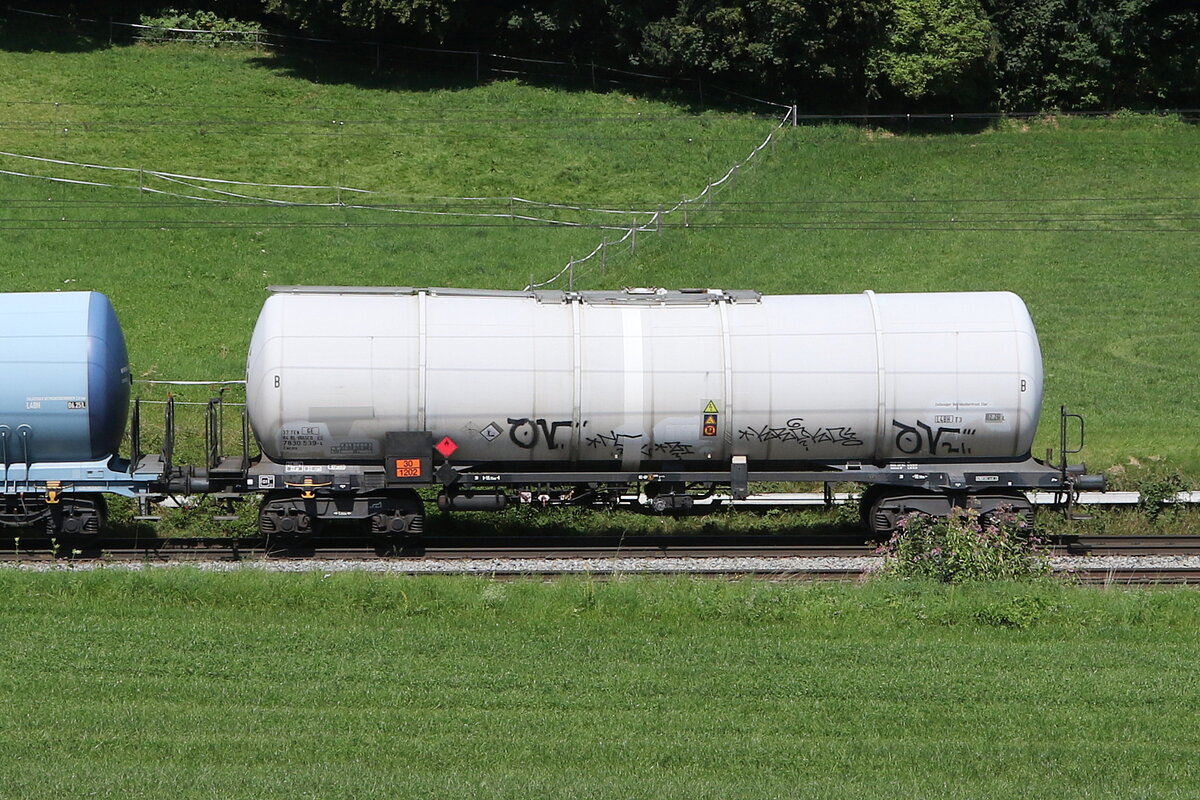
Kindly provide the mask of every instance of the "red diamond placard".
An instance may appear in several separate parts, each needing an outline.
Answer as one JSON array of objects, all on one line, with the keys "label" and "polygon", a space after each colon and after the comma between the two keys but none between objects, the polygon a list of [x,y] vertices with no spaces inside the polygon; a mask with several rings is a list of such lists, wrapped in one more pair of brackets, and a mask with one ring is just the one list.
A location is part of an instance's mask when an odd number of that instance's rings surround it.
[{"label": "red diamond placard", "polygon": [[448,459],[458,448],[458,445],[448,436],[446,436],[433,447],[444,457]]}]

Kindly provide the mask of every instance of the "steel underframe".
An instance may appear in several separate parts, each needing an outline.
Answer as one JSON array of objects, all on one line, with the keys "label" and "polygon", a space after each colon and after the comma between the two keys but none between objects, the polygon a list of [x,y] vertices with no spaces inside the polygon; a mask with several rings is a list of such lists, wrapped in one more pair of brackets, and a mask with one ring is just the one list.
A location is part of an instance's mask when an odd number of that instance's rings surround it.
[{"label": "steel underframe", "polygon": [[129,497],[133,497],[161,481],[161,473],[131,469],[131,464],[122,460],[104,459],[90,462],[58,462],[0,465],[0,495],[41,495],[53,490],[65,494],[92,493],[109,493]]},{"label": "steel underframe", "polygon": [[734,500],[749,496],[749,483],[768,482],[822,483],[828,485],[851,482],[943,493],[975,493],[1006,489],[1069,492],[1072,480],[1060,470],[1031,458],[1021,462],[954,464],[895,463],[883,466],[848,464],[815,465],[811,470],[750,469],[736,463],[728,470],[659,469],[655,470],[560,470],[502,471],[443,462],[426,481],[388,482],[383,486],[363,478],[384,474],[382,468],[366,465],[338,465],[335,471],[327,465],[279,464],[265,460],[254,465],[241,483],[243,493],[271,490],[306,490],[322,495],[432,486],[439,486],[448,491],[480,491],[588,484],[616,486],[655,483],[662,485],[712,484],[731,487]]}]

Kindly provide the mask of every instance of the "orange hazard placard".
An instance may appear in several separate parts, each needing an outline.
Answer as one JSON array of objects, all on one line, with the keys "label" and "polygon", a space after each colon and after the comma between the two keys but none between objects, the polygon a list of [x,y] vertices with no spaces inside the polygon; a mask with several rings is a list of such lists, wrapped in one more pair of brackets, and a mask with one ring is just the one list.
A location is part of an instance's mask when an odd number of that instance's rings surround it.
[{"label": "orange hazard placard", "polygon": [[421,459],[397,459],[395,462],[395,475],[399,478],[405,478],[420,477],[422,473]]}]

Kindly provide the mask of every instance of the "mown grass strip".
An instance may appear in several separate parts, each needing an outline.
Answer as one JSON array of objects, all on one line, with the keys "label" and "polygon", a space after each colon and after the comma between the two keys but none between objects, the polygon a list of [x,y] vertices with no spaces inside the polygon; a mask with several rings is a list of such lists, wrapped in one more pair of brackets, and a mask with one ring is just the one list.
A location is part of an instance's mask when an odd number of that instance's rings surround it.
[{"label": "mown grass strip", "polygon": [[404,579],[359,575],[207,575],[189,570],[40,574],[0,571],[0,641],[7,655],[0,666],[0,754],[7,796],[245,797],[342,796],[781,797],[1062,796],[1188,796],[1196,782],[1199,594],[1187,591],[1101,591],[1053,586],[784,586],[677,579],[495,583],[466,579]]}]

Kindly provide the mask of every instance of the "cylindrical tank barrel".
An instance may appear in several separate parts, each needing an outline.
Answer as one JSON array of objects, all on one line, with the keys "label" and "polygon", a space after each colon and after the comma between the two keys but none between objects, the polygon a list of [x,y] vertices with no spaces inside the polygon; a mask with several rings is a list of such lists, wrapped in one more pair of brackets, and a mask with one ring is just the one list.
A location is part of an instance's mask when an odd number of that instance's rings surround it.
[{"label": "cylindrical tank barrel", "polygon": [[0,293],[0,457],[6,464],[102,460],[117,454],[128,415],[130,388],[130,374],[124,337],[112,305],[105,295],[94,292],[66,292],[58,293]]},{"label": "cylindrical tank barrel", "polygon": [[1042,400],[1042,360],[1032,321],[1022,299],[1008,292],[768,296],[750,292],[633,290],[583,293],[302,287],[276,287],[264,305],[251,341],[247,372],[249,420],[266,456],[282,462],[378,463],[388,431],[428,431],[454,442],[453,460],[459,464],[515,463],[646,469],[666,463],[701,468],[741,455],[754,464],[818,462],[909,462],[1022,459],[1029,454]]}]

